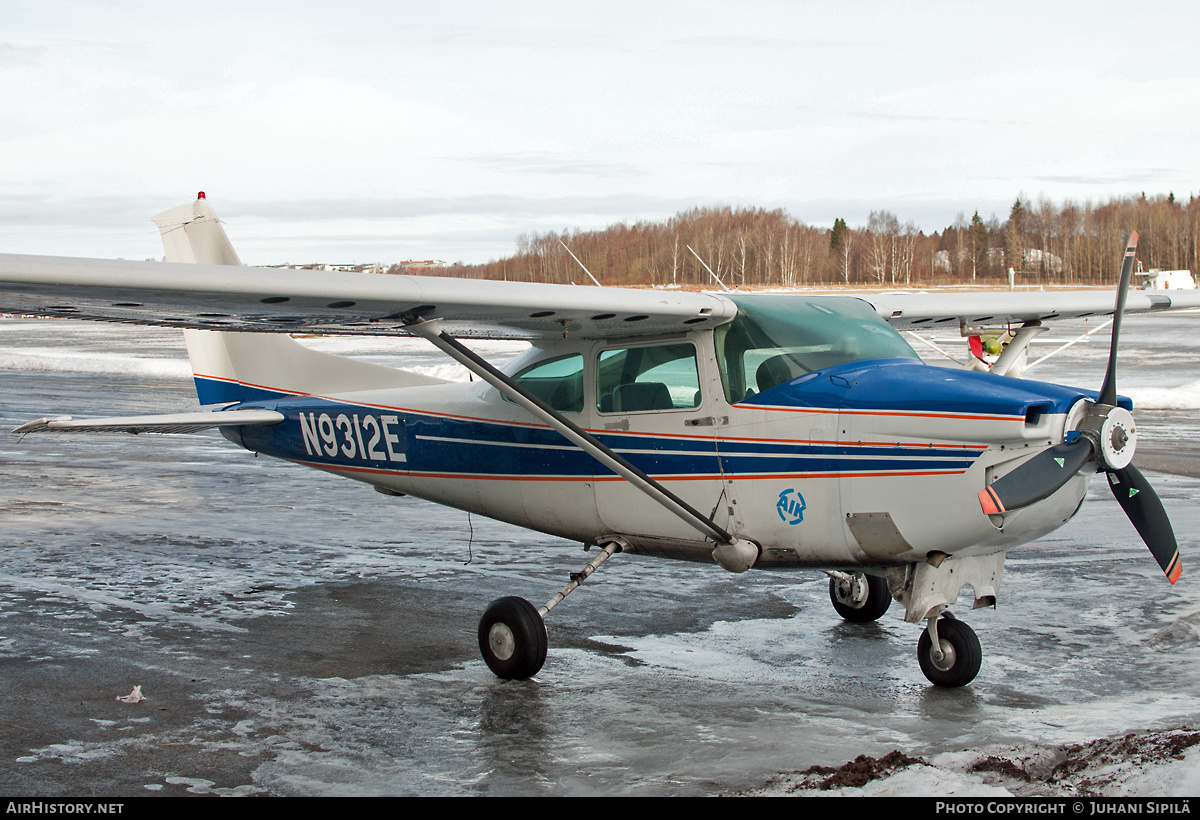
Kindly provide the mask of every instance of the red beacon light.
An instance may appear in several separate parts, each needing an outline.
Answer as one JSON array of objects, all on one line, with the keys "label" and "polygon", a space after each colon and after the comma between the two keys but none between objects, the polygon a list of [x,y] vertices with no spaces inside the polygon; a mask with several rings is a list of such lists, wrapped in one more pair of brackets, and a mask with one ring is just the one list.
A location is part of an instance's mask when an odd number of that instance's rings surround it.
[{"label": "red beacon light", "polygon": [[205,192],[201,191],[197,193],[197,199],[200,200],[206,199],[206,197]]}]

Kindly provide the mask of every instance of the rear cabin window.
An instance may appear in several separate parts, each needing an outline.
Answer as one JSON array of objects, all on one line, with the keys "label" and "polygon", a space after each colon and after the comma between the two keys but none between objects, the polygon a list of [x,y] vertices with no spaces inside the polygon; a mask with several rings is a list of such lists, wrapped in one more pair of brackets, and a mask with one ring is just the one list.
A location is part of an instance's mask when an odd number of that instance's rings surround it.
[{"label": "rear cabin window", "polygon": [[701,404],[701,396],[695,347],[688,342],[667,345],[636,347],[608,350],[600,353],[597,364],[597,404],[601,413],[623,413],[694,408]]},{"label": "rear cabin window", "polygon": [[557,411],[567,413],[580,413],[584,407],[583,376],[584,361],[582,355],[574,354],[536,363],[524,369],[513,378],[516,383]]}]

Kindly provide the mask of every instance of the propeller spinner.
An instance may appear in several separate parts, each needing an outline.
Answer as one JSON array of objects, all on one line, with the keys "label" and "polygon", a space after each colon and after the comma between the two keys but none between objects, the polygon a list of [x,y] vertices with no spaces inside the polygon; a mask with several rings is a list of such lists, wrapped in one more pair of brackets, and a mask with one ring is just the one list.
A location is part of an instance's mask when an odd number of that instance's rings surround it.
[{"label": "propeller spinner", "polygon": [[1047,449],[981,491],[979,497],[984,513],[992,515],[1024,507],[1051,496],[1091,462],[1107,473],[1111,490],[1171,583],[1175,583],[1181,575],[1181,562],[1173,529],[1159,498],[1140,471],[1131,463],[1136,444],[1136,430],[1132,414],[1117,405],[1116,367],[1120,328],[1136,253],[1138,234],[1133,232],[1126,247],[1113,322],[1110,351],[1105,377],[1096,402],[1091,403],[1075,431],[1068,432],[1063,443]]}]

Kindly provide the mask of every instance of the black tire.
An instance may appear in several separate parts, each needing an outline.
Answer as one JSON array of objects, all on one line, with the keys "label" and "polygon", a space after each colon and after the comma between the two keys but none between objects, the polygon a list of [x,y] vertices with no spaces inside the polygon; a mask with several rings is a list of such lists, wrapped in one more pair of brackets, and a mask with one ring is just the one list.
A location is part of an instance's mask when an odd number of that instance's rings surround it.
[{"label": "black tire", "polygon": [[484,659],[491,671],[499,677],[508,680],[522,680],[534,676],[542,667],[547,656],[548,641],[544,621],[534,606],[525,599],[517,597],[505,597],[492,602],[480,620],[478,631],[479,646]]},{"label": "black tire", "polygon": [[932,657],[932,641],[927,630],[922,632],[918,645],[918,659],[922,671],[933,684],[946,687],[959,687],[970,683],[981,669],[982,650],[975,632],[965,623],[949,617],[942,617],[938,622],[938,636],[948,660],[953,660],[950,664],[942,663],[940,669]]},{"label": "black tire", "polygon": [[847,597],[839,595],[839,580],[830,577],[829,591],[831,602],[834,608],[841,617],[850,622],[863,623],[878,620],[889,608],[892,600],[885,577],[865,575],[868,591],[867,600],[858,605]]}]

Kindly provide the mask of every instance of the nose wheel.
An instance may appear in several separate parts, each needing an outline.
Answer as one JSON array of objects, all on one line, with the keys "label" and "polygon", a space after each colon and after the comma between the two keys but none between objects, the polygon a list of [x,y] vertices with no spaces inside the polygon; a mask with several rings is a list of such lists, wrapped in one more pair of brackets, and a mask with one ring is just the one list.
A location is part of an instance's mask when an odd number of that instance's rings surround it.
[{"label": "nose wheel", "polygon": [[918,642],[918,659],[921,670],[933,684],[946,687],[956,687],[968,684],[975,678],[981,668],[982,652],[977,636],[971,628],[948,613],[943,613],[941,618],[930,618],[927,627]]}]

